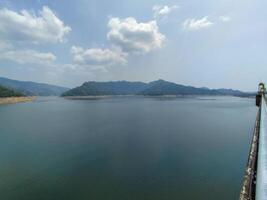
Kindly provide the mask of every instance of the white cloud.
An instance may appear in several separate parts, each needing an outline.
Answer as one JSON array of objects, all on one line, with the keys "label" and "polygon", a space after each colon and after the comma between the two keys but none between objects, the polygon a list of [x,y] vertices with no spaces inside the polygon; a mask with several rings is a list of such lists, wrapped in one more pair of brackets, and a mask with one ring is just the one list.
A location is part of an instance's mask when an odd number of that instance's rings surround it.
[{"label": "white cloud", "polygon": [[4,39],[12,41],[26,41],[35,43],[56,42],[63,42],[65,35],[71,31],[70,27],[65,25],[54,13],[51,9],[46,6],[44,6],[41,11],[38,12],[38,14],[30,12],[23,10],[21,12],[17,12],[10,10],[6,8],[0,9],[0,35],[2,35]]},{"label": "white cloud", "polygon": [[12,48],[12,44],[8,43],[10,42],[2,41],[0,39],[0,53],[2,50],[6,50]]},{"label": "white cloud", "polygon": [[73,56],[73,61],[78,64],[89,65],[101,65],[106,66],[118,64],[123,64],[127,63],[127,55],[119,50],[113,49],[105,49],[97,48],[83,49],[82,47],[74,46],[71,48],[71,52]]},{"label": "white cloud", "polygon": [[56,60],[56,56],[54,54],[50,53],[44,53],[33,50],[29,50],[28,49],[24,50],[12,50],[4,51],[0,52],[0,60],[7,60],[19,63],[20,64],[43,64],[41,65],[49,64]]},{"label": "white cloud", "polygon": [[152,9],[154,13],[154,18],[157,18],[165,16],[169,14],[174,10],[178,8],[178,6],[176,5],[170,6],[166,5],[164,6],[157,5],[153,6],[153,9]]},{"label": "white cloud", "polygon": [[207,16],[204,17],[200,19],[187,19],[183,22],[182,26],[183,25],[184,30],[194,31],[199,30],[205,28],[211,27],[211,26],[215,24],[213,22],[209,20]]},{"label": "white cloud", "polygon": [[108,40],[114,45],[120,48],[123,52],[130,53],[145,53],[158,48],[161,48],[166,37],[161,33],[159,31],[156,21],[150,21],[146,23],[138,23],[135,18],[130,17],[125,19],[113,18],[109,20],[108,26],[110,30],[107,35]]},{"label": "white cloud", "polygon": [[231,17],[229,16],[225,16],[227,15],[223,16],[220,16],[219,18],[222,22],[226,22],[231,21]]}]

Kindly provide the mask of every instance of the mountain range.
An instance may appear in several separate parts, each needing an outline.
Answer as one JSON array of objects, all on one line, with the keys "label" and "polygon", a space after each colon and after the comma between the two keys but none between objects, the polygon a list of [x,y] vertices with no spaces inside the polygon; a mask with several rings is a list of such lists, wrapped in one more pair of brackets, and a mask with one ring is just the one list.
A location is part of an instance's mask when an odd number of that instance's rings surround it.
[{"label": "mountain range", "polygon": [[118,81],[104,82],[99,82],[91,81],[83,83],[81,86],[71,89],[63,93],[62,96],[91,96],[112,95],[142,95],[149,96],[172,95],[218,95],[241,96],[248,96],[249,94],[238,90],[226,89],[218,89],[200,88],[178,84],[159,79],[159,80],[147,83],[141,82]]},{"label": "mountain range", "polygon": [[69,88],[58,86],[43,83],[39,83],[28,81],[22,81],[14,80],[6,78],[0,77],[0,85],[5,87],[22,93],[29,96],[58,96],[65,92],[65,91],[69,90]]}]

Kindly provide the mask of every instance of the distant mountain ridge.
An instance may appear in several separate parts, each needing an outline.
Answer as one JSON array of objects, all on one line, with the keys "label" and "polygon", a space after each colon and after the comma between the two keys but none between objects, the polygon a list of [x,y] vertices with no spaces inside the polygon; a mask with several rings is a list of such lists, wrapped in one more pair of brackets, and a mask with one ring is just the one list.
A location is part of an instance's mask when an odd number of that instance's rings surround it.
[{"label": "distant mountain ridge", "polygon": [[147,86],[147,84],[142,82],[135,82],[121,81],[103,82],[99,82],[89,81],[91,82],[86,82],[80,86],[72,89],[64,93],[63,92],[63,96],[85,96],[90,95],[94,96],[101,95],[127,95],[136,94],[144,90]]},{"label": "distant mountain ridge", "polygon": [[13,89],[22,93],[26,95],[33,96],[58,96],[65,92],[65,91],[69,90],[69,88],[58,86],[42,83],[38,83],[30,81],[22,81],[14,80],[6,78],[0,77],[0,85],[4,86],[5,87]]},{"label": "distant mountain ridge", "polygon": [[147,83],[141,82],[118,81],[104,82],[96,82],[92,81],[86,82],[80,86],[67,91],[62,94],[62,96],[91,96],[112,95],[142,95],[149,96],[172,95],[221,95],[242,96],[246,96],[247,93],[238,90],[226,89],[210,89],[204,87],[200,88],[178,84],[159,79],[159,80]]}]

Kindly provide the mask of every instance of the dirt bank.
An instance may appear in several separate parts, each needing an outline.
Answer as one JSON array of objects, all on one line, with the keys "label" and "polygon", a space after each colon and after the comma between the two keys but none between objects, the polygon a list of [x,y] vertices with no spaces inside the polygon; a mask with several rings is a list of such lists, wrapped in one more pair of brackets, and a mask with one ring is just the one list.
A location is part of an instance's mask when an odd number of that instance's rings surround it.
[{"label": "dirt bank", "polygon": [[27,97],[8,97],[0,98],[0,105],[3,104],[10,104],[15,103],[26,102],[33,101],[37,98],[33,96],[29,96]]}]

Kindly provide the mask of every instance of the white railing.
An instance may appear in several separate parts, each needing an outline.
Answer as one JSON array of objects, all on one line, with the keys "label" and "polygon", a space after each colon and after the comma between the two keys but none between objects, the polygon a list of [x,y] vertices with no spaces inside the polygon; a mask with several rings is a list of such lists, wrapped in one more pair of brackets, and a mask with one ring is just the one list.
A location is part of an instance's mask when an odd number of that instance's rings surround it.
[{"label": "white railing", "polygon": [[261,101],[261,108],[260,123],[259,142],[258,157],[257,164],[257,168],[256,187],[256,200],[267,200],[267,108],[265,98],[266,97],[262,96]]}]

